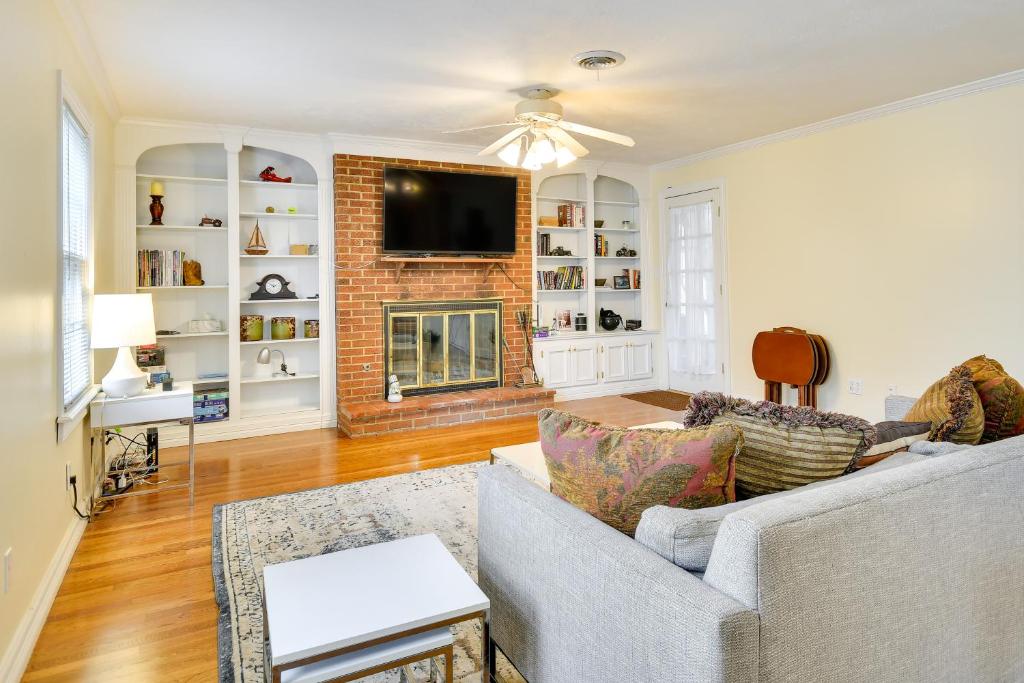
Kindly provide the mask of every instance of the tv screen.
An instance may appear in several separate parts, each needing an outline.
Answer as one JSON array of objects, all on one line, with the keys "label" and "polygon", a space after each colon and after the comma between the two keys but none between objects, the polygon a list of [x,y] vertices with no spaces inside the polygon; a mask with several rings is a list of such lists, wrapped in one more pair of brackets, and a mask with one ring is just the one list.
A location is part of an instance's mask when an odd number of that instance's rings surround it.
[{"label": "tv screen", "polygon": [[517,178],[509,176],[483,175],[395,168],[384,168],[383,252],[387,253],[414,254],[510,255],[515,253]]}]

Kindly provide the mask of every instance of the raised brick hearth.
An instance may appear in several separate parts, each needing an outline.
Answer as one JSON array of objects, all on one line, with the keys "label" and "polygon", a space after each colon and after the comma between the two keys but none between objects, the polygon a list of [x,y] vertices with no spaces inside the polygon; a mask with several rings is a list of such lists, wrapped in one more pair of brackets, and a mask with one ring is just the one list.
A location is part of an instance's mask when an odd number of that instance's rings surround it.
[{"label": "raised brick hearth", "polygon": [[[524,339],[514,322],[515,310],[528,309],[531,303],[531,177],[527,171],[489,166],[340,154],[334,156],[335,198],[336,325],[337,348],[336,365],[338,418],[339,429],[354,436],[397,430],[477,421],[533,412],[552,403],[553,390],[516,390],[512,385],[520,379],[518,368],[527,360]],[[384,166],[517,176],[518,186],[515,256],[488,276],[486,267],[470,263],[417,263],[406,267],[396,283],[395,266],[381,261]],[[504,351],[504,388],[409,397],[396,406],[384,401],[384,356],[382,302],[401,300],[458,300],[499,297],[504,301],[503,335],[510,349]]]},{"label": "raised brick hearth", "polygon": [[410,397],[397,404],[384,401],[365,401],[341,404],[338,413],[338,428],[347,435],[355,437],[391,432],[459,424],[531,414],[552,405],[555,390],[539,387],[525,388],[504,387]]}]

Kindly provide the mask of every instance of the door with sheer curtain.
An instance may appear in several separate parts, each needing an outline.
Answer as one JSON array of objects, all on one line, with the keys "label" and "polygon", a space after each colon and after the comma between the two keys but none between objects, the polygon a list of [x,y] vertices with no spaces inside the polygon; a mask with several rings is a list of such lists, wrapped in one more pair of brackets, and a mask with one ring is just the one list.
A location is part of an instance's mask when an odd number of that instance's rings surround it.
[{"label": "door with sheer curtain", "polygon": [[720,192],[716,189],[668,197],[665,202],[664,231],[666,263],[664,325],[670,389],[692,393],[700,390],[727,391],[727,322],[724,300],[725,265],[720,214]]}]

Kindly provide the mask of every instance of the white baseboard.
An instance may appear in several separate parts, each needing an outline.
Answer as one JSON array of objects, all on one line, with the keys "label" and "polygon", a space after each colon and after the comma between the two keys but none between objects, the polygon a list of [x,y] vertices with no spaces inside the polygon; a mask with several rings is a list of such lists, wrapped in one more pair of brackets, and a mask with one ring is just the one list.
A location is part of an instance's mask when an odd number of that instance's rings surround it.
[{"label": "white baseboard", "polygon": [[14,683],[20,680],[28,664],[36,643],[78,544],[87,526],[86,520],[75,518],[68,528],[35,593],[25,613],[18,624],[8,648],[0,660],[0,680],[4,683]]},{"label": "white baseboard", "polygon": [[555,402],[613,395],[655,390],[661,388],[656,377],[639,381],[613,382],[604,382],[585,386],[561,388],[556,389]]}]

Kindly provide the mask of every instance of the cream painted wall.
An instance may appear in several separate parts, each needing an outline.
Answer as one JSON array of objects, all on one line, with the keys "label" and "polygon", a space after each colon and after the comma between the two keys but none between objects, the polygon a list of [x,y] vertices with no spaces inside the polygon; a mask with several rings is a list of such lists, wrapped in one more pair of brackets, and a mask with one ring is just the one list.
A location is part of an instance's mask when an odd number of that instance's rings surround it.
[{"label": "cream painted wall", "polygon": [[30,613],[47,570],[76,521],[63,481],[66,462],[79,475],[86,471],[86,435],[81,427],[63,443],[56,443],[55,422],[59,391],[56,372],[55,327],[58,244],[58,69],[83,101],[95,125],[93,148],[95,165],[96,291],[112,291],[112,264],[104,257],[110,250],[113,220],[113,126],[52,2],[39,0],[18,0],[2,4],[0,23],[7,27],[0,42],[0,154],[4,170],[0,193],[3,217],[0,256],[4,328],[0,338],[2,368],[0,474],[0,552],[13,547],[13,569],[9,594],[0,594],[0,680],[12,672],[2,670],[14,661],[15,637]]},{"label": "cream painted wall", "polygon": [[[756,332],[781,325],[794,325],[824,335],[831,345],[834,369],[819,395],[819,406],[879,420],[888,385],[896,384],[900,393],[916,395],[960,361],[982,352],[1002,361],[1010,372],[1024,380],[1024,354],[1020,342],[1024,329],[1024,169],[1024,85],[1016,85],[948,101],[652,174],[652,207],[665,187],[724,178],[729,270],[732,384],[734,394],[762,399],[764,386],[753,373],[749,352]],[[864,379],[864,395],[852,396],[845,391],[850,378]],[[664,220],[655,209],[654,222]]]}]

